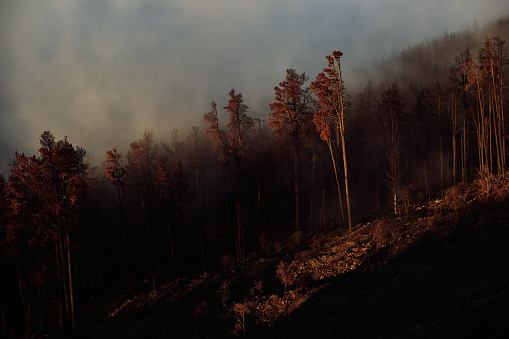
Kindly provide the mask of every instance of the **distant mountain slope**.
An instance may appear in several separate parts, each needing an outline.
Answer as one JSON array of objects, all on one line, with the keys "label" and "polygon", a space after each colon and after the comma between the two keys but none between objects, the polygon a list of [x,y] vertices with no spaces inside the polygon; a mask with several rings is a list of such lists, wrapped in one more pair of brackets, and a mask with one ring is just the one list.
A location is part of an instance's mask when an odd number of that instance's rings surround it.
[{"label": "distant mountain slope", "polygon": [[441,35],[409,47],[399,53],[382,59],[370,67],[355,67],[354,72],[354,77],[366,80],[370,79],[375,83],[382,82],[388,84],[396,82],[403,86],[411,83],[424,85],[436,80],[447,81],[449,68],[454,62],[455,57],[468,48],[472,51],[473,55],[477,55],[479,50],[483,45],[485,37],[493,37],[498,36],[507,41],[509,37],[509,15],[492,22],[488,23],[479,28],[475,23],[464,31],[451,33],[445,32]]}]

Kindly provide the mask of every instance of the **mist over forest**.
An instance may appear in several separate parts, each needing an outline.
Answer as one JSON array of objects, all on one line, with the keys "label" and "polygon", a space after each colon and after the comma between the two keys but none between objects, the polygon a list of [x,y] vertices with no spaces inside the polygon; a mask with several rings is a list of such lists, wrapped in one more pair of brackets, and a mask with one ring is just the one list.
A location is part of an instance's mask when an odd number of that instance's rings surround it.
[{"label": "mist over forest", "polygon": [[294,235],[339,229],[350,232],[359,224],[383,214],[405,215],[409,201],[433,196],[455,184],[507,174],[509,119],[505,118],[509,97],[507,87],[509,57],[506,40],[509,36],[509,16],[481,26],[474,24],[462,32],[447,32],[380,59],[373,66],[358,67],[347,73],[342,71],[348,50],[338,49],[313,62],[324,70],[316,75],[289,67],[274,86],[273,97],[264,114],[251,112],[250,99],[235,87],[209,103],[200,122],[187,129],[160,130],[155,126],[124,137],[132,141],[110,140],[101,153],[90,154],[74,142],[73,137],[56,136],[50,131],[41,131],[37,154],[14,153],[8,165],[9,171],[0,180],[0,260],[5,288],[0,291],[2,329],[4,337],[13,330],[16,334],[75,333],[79,326],[79,306],[139,289],[151,289],[196,273],[214,271],[259,255],[269,243],[277,243]]}]

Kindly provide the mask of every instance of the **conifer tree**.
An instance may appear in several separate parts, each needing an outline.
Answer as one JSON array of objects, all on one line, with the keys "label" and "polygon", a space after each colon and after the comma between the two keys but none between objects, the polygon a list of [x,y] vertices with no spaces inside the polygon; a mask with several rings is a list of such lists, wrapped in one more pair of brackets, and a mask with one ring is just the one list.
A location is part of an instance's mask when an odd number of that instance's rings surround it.
[{"label": "conifer tree", "polygon": [[286,142],[290,143],[293,149],[294,161],[294,184],[295,206],[295,222],[294,227],[296,231],[300,230],[300,214],[301,196],[300,181],[301,173],[300,164],[303,145],[303,139],[307,136],[311,126],[312,113],[311,112],[311,93],[309,88],[303,88],[304,84],[308,79],[304,73],[299,74],[293,69],[287,69],[285,80],[281,82],[274,89],[275,91],[274,102],[269,105],[271,111],[268,125],[274,130],[275,137],[281,142]]}]

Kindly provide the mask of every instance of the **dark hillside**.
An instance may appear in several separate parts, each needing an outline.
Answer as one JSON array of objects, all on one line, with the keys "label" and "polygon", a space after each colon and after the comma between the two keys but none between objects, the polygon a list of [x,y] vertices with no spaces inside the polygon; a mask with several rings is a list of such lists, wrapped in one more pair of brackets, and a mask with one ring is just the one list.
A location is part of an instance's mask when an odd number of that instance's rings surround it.
[{"label": "dark hillside", "polygon": [[[509,298],[507,286],[507,260],[509,205],[505,205],[478,212],[454,228],[445,223],[426,233],[423,238],[383,265],[375,265],[366,270],[357,270],[332,279],[328,287],[313,297],[278,327],[285,337],[310,337],[317,332],[326,337],[353,338],[429,338],[504,337],[508,330],[509,310]],[[304,323],[310,326],[297,326]]]},{"label": "dark hillside", "polygon": [[[397,217],[382,217],[364,225],[358,225],[352,234],[342,234],[335,231],[304,235],[296,234],[284,244],[271,244],[272,249],[263,256],[253,255],[247,263],[183,279],[154,290],[123,296],[108,304],[82,311],[85,327],[80,330],[81,337],[109,338],[114,337],[154,337],[158,338],[243,336],[256,337],[400,338],[409,337],[435,338],[494,337],[508,330],[509,310],[507,250],[509,246],[509,180],[497,179],[488,197],[480,180],[468,185],[455,186],[442,194],[440,199],[414,202],[408,215]],[[96,319],[86,318],[87,312],[95,313]]]}]

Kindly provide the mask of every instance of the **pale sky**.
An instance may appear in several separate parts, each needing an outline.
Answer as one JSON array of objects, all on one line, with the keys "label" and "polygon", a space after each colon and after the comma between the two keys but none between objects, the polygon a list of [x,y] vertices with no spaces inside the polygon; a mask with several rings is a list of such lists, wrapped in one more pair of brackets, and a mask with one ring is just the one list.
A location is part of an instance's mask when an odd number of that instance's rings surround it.
[{"label": "pale sky", "polygon": [[6,165],[16,150],[32,154],[37,152],[40,134],[47,129],[58,139],[68,136],[73,145],[82,147],[99,162],[104,160],[105,152],[117,145],[124,149],[147,129],[153,129],[158,139],[168,139],[173,128],[178,128],[182,136],[186,137],[191,125],[202,127],[202,116],[209,110],[212,99],[221,108],[225,106],[230,88],[242,93],[252,115],[267,120],[274,87],[284,79],[286,68],[293,68],[313,78],[326,66],[325,56],[335,50],[343,51],[342,64],[347,82],[353,83],[357,80],[348,78],[349,68],[371,62],[443,33],[464,30],[476,20],[479,25],[509,15],[509,2],[505,0],[342,0],[235,0],[75,0],[0,0],[0,172],[7,174]]}]

